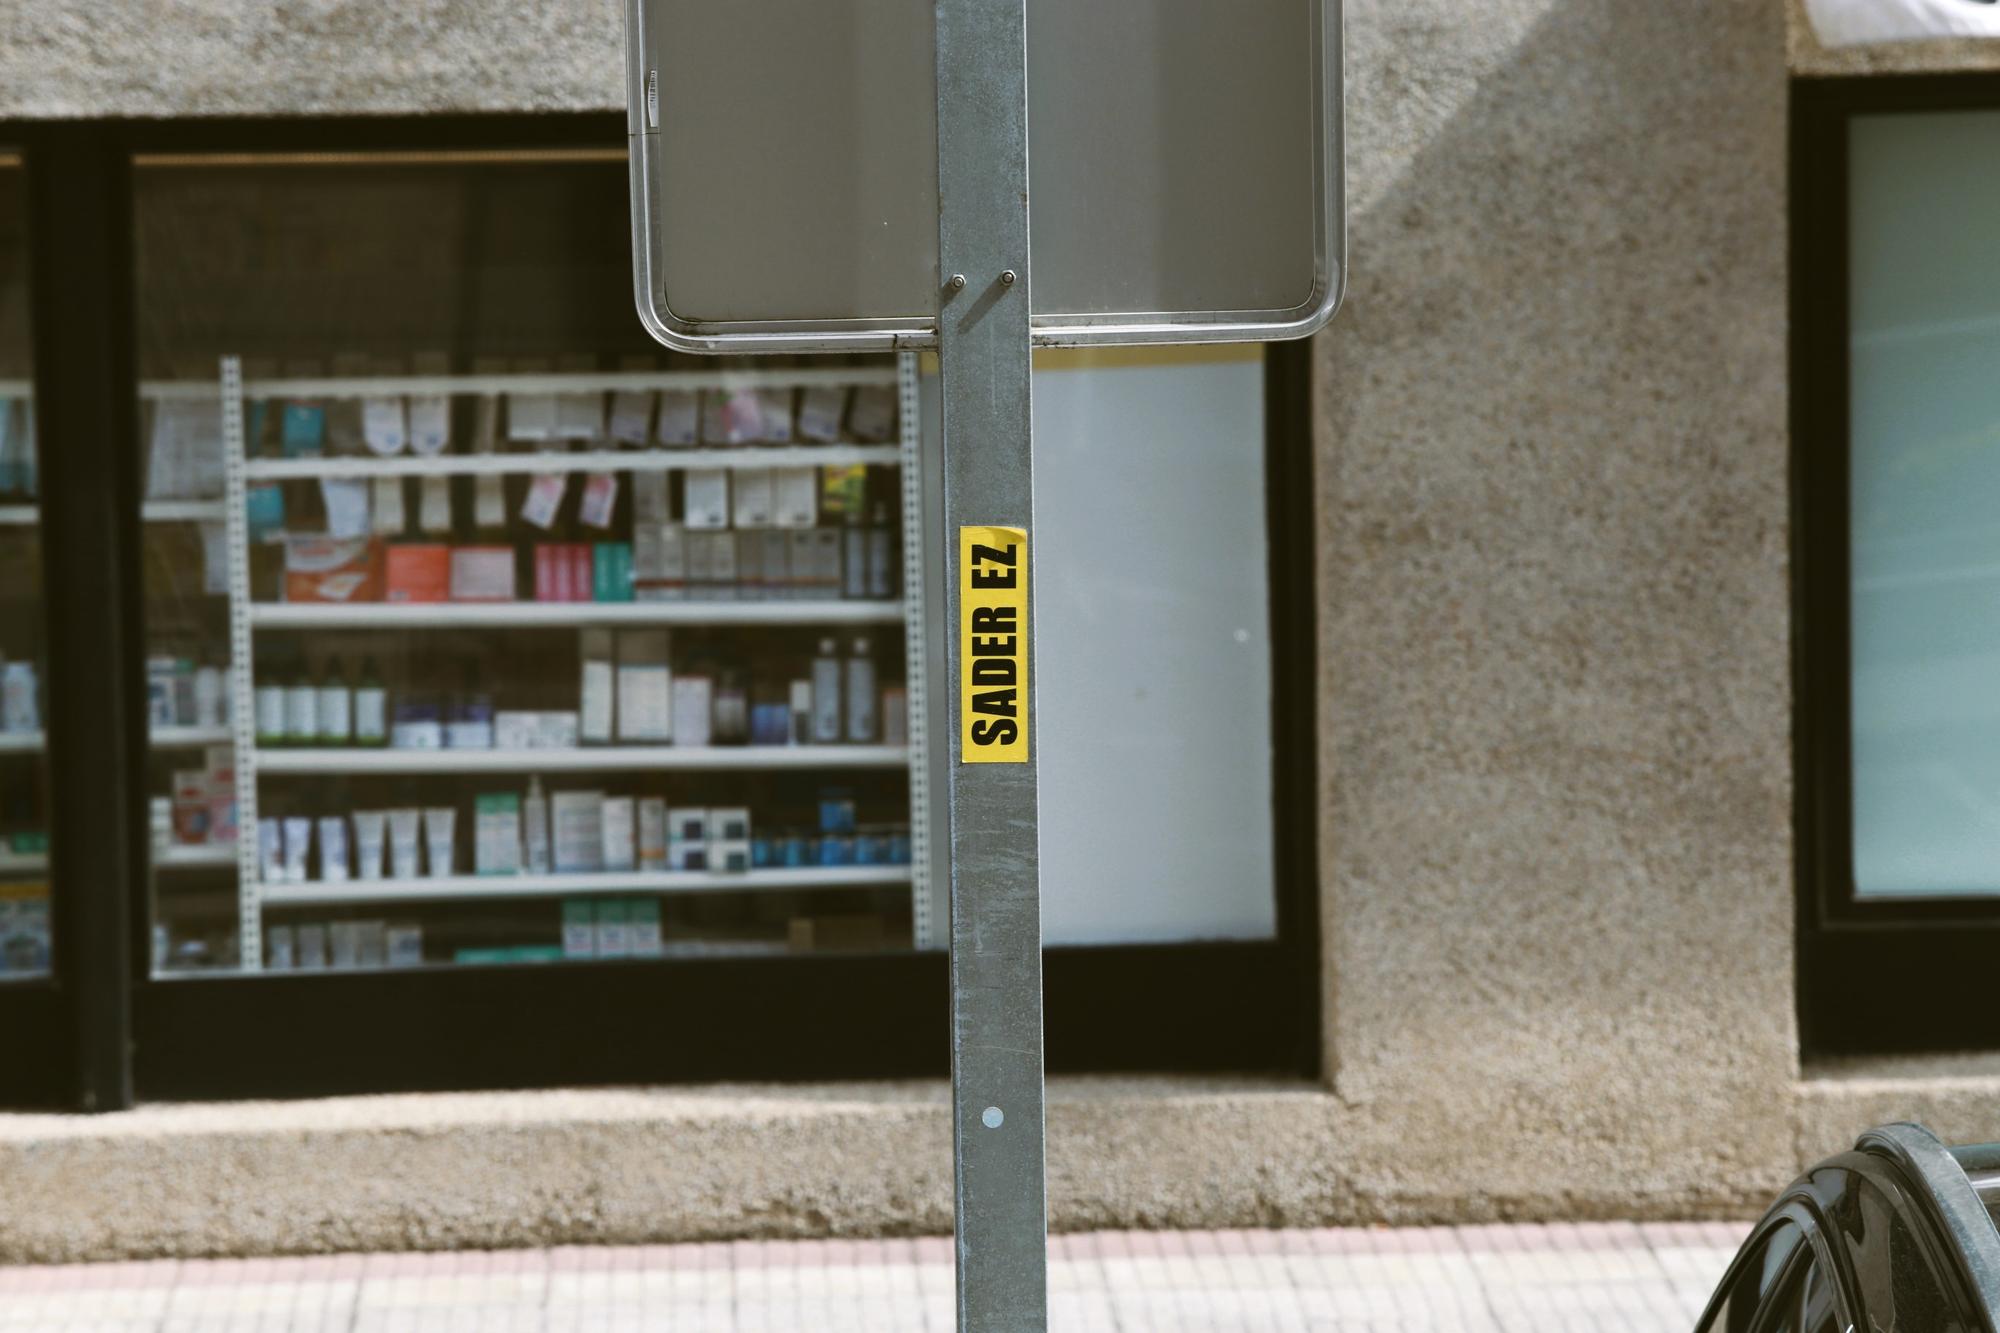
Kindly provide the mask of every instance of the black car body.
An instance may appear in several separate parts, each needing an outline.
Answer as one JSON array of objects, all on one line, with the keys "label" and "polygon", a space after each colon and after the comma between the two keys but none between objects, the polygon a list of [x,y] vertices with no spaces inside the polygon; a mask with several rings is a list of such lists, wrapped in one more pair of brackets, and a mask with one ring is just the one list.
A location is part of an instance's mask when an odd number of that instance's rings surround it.
[{"label": "black car body", "polygon": [[2000,1205],[2000,1143],[1950,1149],[1921,1125],[1897,1124],[1868,1132],[1850,1152],[1825,1160],[1794,1182],[1765,1215],[1733,1262],[1696,1328],[1701,1333],[2000,1333],[2000,1238],[1992,1210]]}]

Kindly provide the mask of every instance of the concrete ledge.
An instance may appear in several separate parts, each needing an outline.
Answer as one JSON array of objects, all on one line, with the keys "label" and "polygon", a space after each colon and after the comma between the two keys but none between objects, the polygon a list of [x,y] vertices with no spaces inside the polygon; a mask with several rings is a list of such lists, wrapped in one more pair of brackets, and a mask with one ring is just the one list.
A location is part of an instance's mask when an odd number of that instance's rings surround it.
[{"label": "concrete ledge", "polygon": [[1864,1129],[1903,1119],[1922,1122],[1950,1143],[2000,1141],[2000,1053],[1969,1053],[1943,1056],[1856,1058],[1813,1062],[1807,1065],[1797,1100],[1796,1122],[1799,1161],[1806,1164],[1847,1149]]},{"label": "concrete ledge", "polygon": [[[0,1116],[0,1263],[689,1241],[942,1234],[951,1228],[948,1092],[941,1082],[392,1096],[299,1102],[152,1106],[113,1116]],[[1687,1172],[1601,1172],[1551,1160],[1514,1183],[1467,1180],[1463,1159],[1420,1161],[1382,1131],[1381,1118],[1317,1086],[1277,1079],[1055,1079],[1050,1086],[1049,1179],[1052,1229],[1288,1227],[1440,1221],[1739,1218],[1756,1214],[1767,1195],[1761,1181],[1690,1179]]]},{"label": "concrete ledge", "polygon": [[[724,1238],[935,1234],[950,1230],[951,1152],[945,1086],[929,1083],[378,1097],[306,1102],[155,1106],[109,1117],[21,1116],[0,1119],[0,1262],[677,1241]],[[1260,1226],[1321,1219],[1334,1210],[1324,1175],[1327,1094],[1300,1084],[1251,1081],[1078,1080],[1052,1088],[1050,1179],[1054,1226]]]},{"label": "concrete ledge", "polygon": [[1790,71],[1795,75],[1816,77],[1862,75],[1965,72],[2000,69],[2000,40],[1963,38],[1914,41],[1830,48],[1819,42],[1804,8],[1804,0],[1785,0],[1788,20],[1788,55]]}]

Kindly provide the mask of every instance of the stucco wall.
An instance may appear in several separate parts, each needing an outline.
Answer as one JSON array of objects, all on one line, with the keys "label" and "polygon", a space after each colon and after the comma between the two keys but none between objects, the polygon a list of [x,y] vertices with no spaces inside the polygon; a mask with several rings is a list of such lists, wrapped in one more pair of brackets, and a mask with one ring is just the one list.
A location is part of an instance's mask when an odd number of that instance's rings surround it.
[{"label": "stucco wall", "polygon": [[1468,1179],[1496,1198],[1694,1195],[1718,1177],[1776,1186],[1793,1168],[1786,1112],[1797,1060],[1792,994],[1784,245],[1784,16],[1775,4],[1720,1],[1663,5],[1514,0],[1468,8],[1441,0],[1358,0],[1349,8],[1353,279],[1345,310],[1320,343],[1324,818],[1333,1091],[1354,1113],[1340,1145],[1362,1193],[1386,1197]]},{"label": "stucco wall", "polygon": [[[1330,1090],[1199,1097],[1126,1090],[1051,1114],[1058,1222],[1688,1215],[1750,1209],[1798,1167],[1800,1097],[1792,994],[1785,486],[1784,111],[1789,30],[1779,0],[1606,4],[1599,0],[1349,0],[1352,283],[1346,310],[1318,343],[1323,816]],[[41,2],[0,6],[0,117],[613,108],[619,100],[619,0]],[[712,1115],[649,1107],[645,1141],[689,1168],[646,1179],[689,1214],[604,1228],[557,1198],[528,1233],[472,1220],[463,1236],[603,1237],[939,1225],[941,1121],[935,1109],[838,1097],[840,1134],[782,1151]],[[382,1163],[357,1234],[285,1235],[286,1248],[389,1239],[437,1209],[505,1211],[550,1157],[473,1130],[408,1172],[364,1140],[362,1160]],[[21,1127],[17,1151],[127,1164],[106,1179],[143,1194],[157,1130],[141,1117],[129,1143],[107,1126],[94,1156],[65,1128]],[[266,1135],[251,1152],[250,1232],[298,1196],[295,1147]],[[0,1200],[0,1252],[56,1253],[53,1213],[31,1226]],[[446,1196],[416,1182],[445,1179],[458,1150],[480,1163]],[[56,1208],[66,1192],[50,1177],[37,1197]]]}]

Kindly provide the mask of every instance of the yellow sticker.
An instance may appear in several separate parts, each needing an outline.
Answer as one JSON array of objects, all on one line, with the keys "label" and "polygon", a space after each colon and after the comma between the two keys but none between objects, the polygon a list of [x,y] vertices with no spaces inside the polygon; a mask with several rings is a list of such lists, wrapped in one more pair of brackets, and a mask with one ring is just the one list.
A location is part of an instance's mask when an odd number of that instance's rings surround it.
[{"label": "yellow sticker", "polygon": [[1026,763],[1029,757],[1027,535],[1023,528],[970,526],[961,528],[959,558],[961,621],[961,758],[964,763]]}]

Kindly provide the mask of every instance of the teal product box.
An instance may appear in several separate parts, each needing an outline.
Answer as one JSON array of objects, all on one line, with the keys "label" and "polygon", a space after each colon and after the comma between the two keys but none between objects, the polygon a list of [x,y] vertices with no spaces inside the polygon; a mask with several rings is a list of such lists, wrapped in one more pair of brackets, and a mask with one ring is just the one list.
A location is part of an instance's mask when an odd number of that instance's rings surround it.
[{"label": "teal product box", "polygon": [[592,901],[585,899],[565,899],[562,904],[562,955],[566,958],[591,958],[597,956],[595,917]]},{"label": "teal product box", "polygon": [[631,956],[630,919],[629,903],[622,899],[603,899],[595,903],[595,921],[596,953],[599,958],[622,958]]},{"label": "teal product box", "polygon": [[635,957],[658,957],[664,954],[664,943],[661,920],[662,915],[660,899],[652,898],[639,898],[630,901],[628,928],[631,955]]},{"label": "teal product box", "polygon": [[593,551],[593,600],[599,602],[629,602],[634,600],[632,546],[628,543],[597,543]]},{"label": "teal product box", "polygon": [[312,403],[290,402],[283,406],[281,420],[281,443],[284,457],[292,458],[319,456],[323,452],[325,436],[326,414],[322,405]]}]

